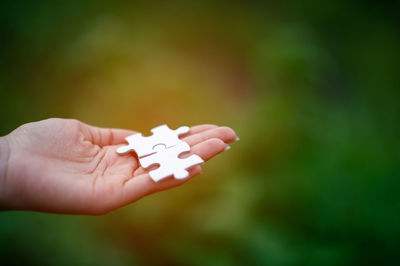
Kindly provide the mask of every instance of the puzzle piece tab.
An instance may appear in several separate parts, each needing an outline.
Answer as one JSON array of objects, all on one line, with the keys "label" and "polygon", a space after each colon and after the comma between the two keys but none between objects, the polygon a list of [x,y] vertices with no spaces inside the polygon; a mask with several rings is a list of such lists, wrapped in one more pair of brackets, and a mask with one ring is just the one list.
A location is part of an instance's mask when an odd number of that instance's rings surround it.
[{"label": "puzzle piece tab", "polygon": [[182,141],[175,146],[169,148],[151,155],[139,159],[140,163],[142,167],[147,168],[154,164],[160,164],[159,168],[156,169],[149,172],[150,177],[156,182],[157,182],[169,176],[173,175],[177,179],[182,179],[187,178],[189,174],[186,169],[204,162],[200,156],[196,155],[191,155],[188,157],[182,159],[178,157],[180,154],[185,152],[190,151],[190,147],[187,143]]},{"label": "puzzle piece tab", "polygon": [[154,135],[145,137],[140,133],[129,136],[125,138],[129,144],[121,147],[117,149],[117,153],[122,154],[127,153],[134,150],[137,154],[139,158],[155,153],[157,149],[159,149],[158,145],[162,145],[167,149],[178,144],[183,141],[179,139],[179,135],[189,132],[189,127],[185,126],[180,127],[176,130],[172,130],[166,125],[162,125],[152,129],[151,131]]}]

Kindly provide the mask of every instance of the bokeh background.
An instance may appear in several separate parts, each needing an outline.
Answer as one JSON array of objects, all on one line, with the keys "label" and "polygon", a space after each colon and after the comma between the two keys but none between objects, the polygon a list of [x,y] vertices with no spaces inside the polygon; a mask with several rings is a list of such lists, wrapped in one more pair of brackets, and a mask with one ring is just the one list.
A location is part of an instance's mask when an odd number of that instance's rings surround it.
[{"label": "bokeh background", "polygon": [[96,126],[128,128],[144,132],[157,125],[167,123],[172,127],[209,123],[234,127],[241,139],[230,150],[207,163],[201,176],[178,188],[147,197],[131,205],[99,217],[58,215],[27,212],[0,212],[0,265],[400,265],[400,249],[399,102],[400,46],[398,1],[347,1],[343,0],[261,1],[72,1],[0,1],[0,133],[4,136],[21,124],[50,117],[75,118]]}]

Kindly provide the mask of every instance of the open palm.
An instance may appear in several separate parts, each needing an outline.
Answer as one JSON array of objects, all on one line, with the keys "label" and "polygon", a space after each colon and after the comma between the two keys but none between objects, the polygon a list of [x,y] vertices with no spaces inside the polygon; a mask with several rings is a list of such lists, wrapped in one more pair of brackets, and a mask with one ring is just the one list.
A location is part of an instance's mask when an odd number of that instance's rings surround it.
[{"label": "open palm", "polygon": [[[121,144],[125,144],[125,137],[136,132],[122,129],[109,129],[90,126],[76,120],[54,118],[23,125],[5,137],[6,147],[8,157],[6,170],[1,180],[2,184],[1,196],[2,204],[11,209],[20,209],[64,213],[101,214],[133,202],[147,195],[180,185],[201,172],[201,166],[195,166],[189,170],[189,178],[181,180],[168,178],[157,183],[150,179],[148,171],[141,167],[135,154],[120,155],[115,152]],[[226,149],[226,143],[235,141],[237,137],[233,130],[227,127],[218,127],[214,125],[199,125],[191,128],[190,132],[181,137],[191,146],[191,152],[198,155],[206,161]]]}]

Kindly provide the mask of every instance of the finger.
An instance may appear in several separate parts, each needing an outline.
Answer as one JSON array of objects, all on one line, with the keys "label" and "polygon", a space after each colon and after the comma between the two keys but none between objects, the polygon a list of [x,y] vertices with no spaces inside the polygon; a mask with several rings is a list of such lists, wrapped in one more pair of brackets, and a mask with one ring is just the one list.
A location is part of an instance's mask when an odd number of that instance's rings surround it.
[{"label": "finger", "polygon": [[[181,135],[181,137],[182,139],[189,136],[203,132],[209,130],[213,129],[218,128],[218,126],[210,124],[202,124],[204,125],[199,125],[191,127],[189,132],[185,134]],[[121,149],[123,149],[122,147]],[[127,149],[129,149],[128,147]]]},{"label": "finger", "polygon": [[217,125],[209,124],[204,124],[202,125],[198,125],[191,127],[189,132],[180,136],[181,140],[182,139],[189,136],[212,129],[219,127]]},{"label": "finger", "polygon": [[[92,142],[102,147],[102,146],[115,145],[125,143],[125,138],[130,135],[137,133],[137,132],[129,130],[121,129],[103,128],[91,126],[88,125],[90,135]],[[182,136],[189,136],[203,132],[208,130],[217,128],[217,125],[205,124],[204,125],[200,125],[192,127],[188,133]]]},{"label": "finger", "polygon": [[134,131],[122,129],[106,128],[102,128],[90,126],[88,128],[92,142],[102,147],[105,146],[121,144],[126,142],[125,139],[127,136],[137,133]]},{"label": "finger", "polygon": [[217,138],[213,138],[196,145],[192,147],[191,152],[199,156],[205,161],[207,161],[215,156],[220,153],[221,153],[226,150],[227,144],[223,141]]},{"label": "finger", "polygon": [[228,143],[235,141],[237,137],[236,133],[231,128],[227,127],[220,127],[208,130],[187,137],[182,140],[186,142],[191,146],[193,146],[213,138],[217,138],[222,140],[223,142]]},{"label": "finger", "polygon": [[123,198],[123,205],[125,205],[135,201],[147,195],[152,194],[156,192],[161,191],[175,187],[181,185],[185,183],[192,178],[200,174],[202,170],[200,164],[188,169],[189,175],[186,179],[176,179],[172,177],[167,178],[162,180],[158,182],[154,182],[150,177],[148,173],[135,177],[126,182],[123,189],[124,193]]}]

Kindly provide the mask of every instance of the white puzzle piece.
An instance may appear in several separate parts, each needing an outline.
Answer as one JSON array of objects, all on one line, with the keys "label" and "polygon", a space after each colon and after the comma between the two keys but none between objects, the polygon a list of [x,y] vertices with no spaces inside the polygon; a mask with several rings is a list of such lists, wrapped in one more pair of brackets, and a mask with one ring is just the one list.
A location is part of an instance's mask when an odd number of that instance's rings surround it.
[{"label": "white puzzle piece", "polygon": [[135,134],[129,136],[125,138],[129,144],[121,147],[117,149],[117,153],[122,154],[127,153],[134,150],[137,154],[139,158],[155,153],[158,145],[163,146],[167,149],[178,144],[183,141],[179,139],[179,135],[189,132],[189,127],[185,126],[180,127],[176,130],[172,130],[166,125],[162,125],[152,129],[151,131],[154,135],[145,137],[140,133]]},{"label": "white puzzle piece", "polygon": [[191,155],[188,157],[182,159],[178,157],[182,153],[190,151],[190,146],[185,142],[181,141],[181,142],[174,146],[164,150],[159,149],[157,153],[139,159],[140,163],[142,167],[147,168],[154,164],[160,164],[159,168],[150,171],[149,174],[152,179],[157,182],[169,176],[173,175],[177,179],[182,179],[187,178],[189,174],[186,169],[204,162],[200,156],[196,155]]}]

